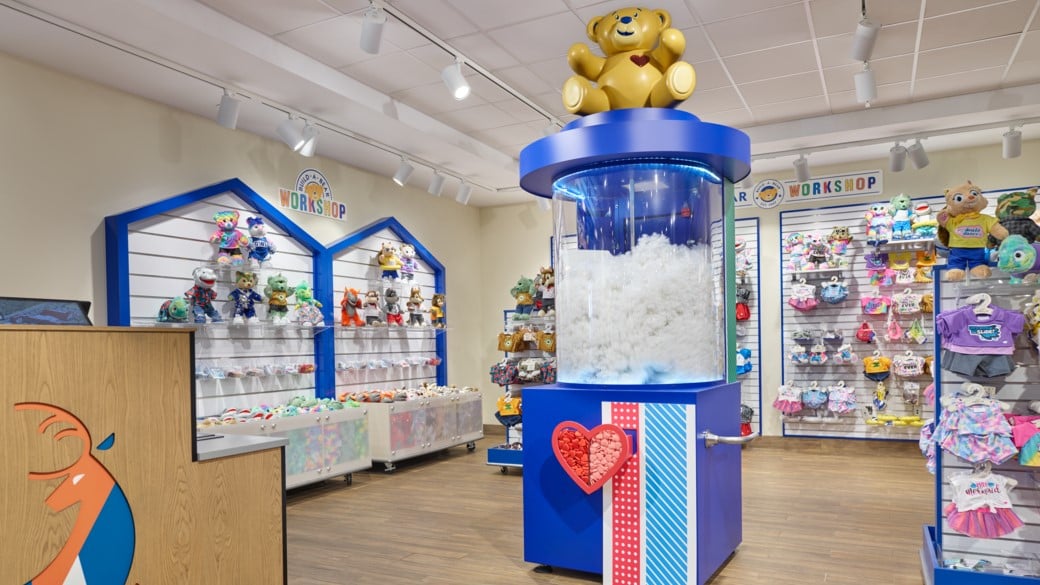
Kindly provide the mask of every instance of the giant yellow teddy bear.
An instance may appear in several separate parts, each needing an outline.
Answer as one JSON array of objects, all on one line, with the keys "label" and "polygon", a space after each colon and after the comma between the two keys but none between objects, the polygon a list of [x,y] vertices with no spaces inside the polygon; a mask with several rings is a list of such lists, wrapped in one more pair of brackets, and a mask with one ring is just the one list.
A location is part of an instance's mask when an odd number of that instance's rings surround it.
[{"label": "giant yellow teddy bear", "polygon": [[562,92],[563,104],[569,113],[588,114],[615,109],[646,107],[671,107],[691,96],[696,84],[696,75],[692,65],[680,60],[686,44],[683,32],[671,27],[671,16],[667,11],[642,8],[624,8],[588,21],[587,32],[589,39],[597,43],[606,57],[595,55],[585,43],[575,43],[569,50],[568,63],[576,74],[565,82]]}]

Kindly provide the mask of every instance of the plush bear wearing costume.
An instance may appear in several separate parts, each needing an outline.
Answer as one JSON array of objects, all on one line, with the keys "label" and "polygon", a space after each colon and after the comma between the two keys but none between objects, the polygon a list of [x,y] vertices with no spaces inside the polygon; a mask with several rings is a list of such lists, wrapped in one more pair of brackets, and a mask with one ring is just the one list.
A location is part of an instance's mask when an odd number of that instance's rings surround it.
[{"label": "plush bear wearing costume", "polygon": [[892,217],[892,240],[899,240],[910,239],[912,236],[912,225],[914,218],[913,203],[910,197],[905,194],[900,193],[891,199],[889,205],[889,212]]},{"label": "plush bear wearing costume", "polygon": [[250,237],[249,240],[249,257],[252,268],[260,268],[263,263],[269,261],[276,250],[276,246],[267,238],[266,231],[266,224],[261,216],[247,218],[247,223]]},{"label": "plush bear wearing costume", "polygon": [[893,223],[892,217],[889,211],[889,206],[884,203],[874,203],[870,208],[865,215],[867,243],[873,245],[880,245],[886,243],[891,236]]},{"label": "plush bear wearing costume", "polygon": [[[1021,235],[1030,245],[1040,237],[1040,226],[1031,217],[1036,211],[1036,203],[1035,199],[1038,189],[1034,187],[1026,191],[1019,191],[1003,194],[998,197],[996,211],[996,216],[1001,226],[1005,228],[1010,235]],[[989,247],[997,247],[1000,243],[991,235],[988,240]]]},{"label": "plush bear wearing costume", "polygon": [[568,63],[576,74],[566,81],[562,90],[563,104],[569,113],[584,115],[616,109],[646,107],[671,107],[691,96],[697,83],[693,66],[680,60],[687,44],[681,31],[671,27],[671,15],[666,11],[641,8],[622,8],[604,16],[592,18],[587,25],[587,36],[599,46],[605,57],[598,56],[584,43],[573,44],[568,53]]},{"label": "plush bear wearing costume", "polygon": [[210,242],[218,246],[217,262],[221,264],[230,264],[234,266],[238,266],[244,263],[243,251],[249,249],[249,238],[245,233],[238,229],[239,212],[232,210],[217,211],[212,217],[218,227],[210,236]]},{"label": "plush bear wearing costume", "polygon": [[344,293],[341,302],[341,325],[346,326],[364,326],[365,322],[361,314],[363,303],[359,290],[349,287],[344,289]]},{"label": "plush bear wearing costume", "polygon": [[237,271],[236,276],[236,288],[229,293],[229,299],[234,302],[234,313],[233,324],[240,324],[246,321],[253,323],[257,322],[255,304],[264,300],[254,289],[257,277],[253,272],[247,272]]},{"label": "plush bear wearing costume", "polygon": [[951,249],[947,261],[946,279],[952,281],[964,280],[966,271],[976,278],[986,278],[992,273],[988,265],[989,253],[987,246],[988,236],[992,236],[998,240],[1004,240],[1008,234],[1007,229],[1000,225],[996,217],[980,213],[987,205],[987,200],[983,197],[981,189],[969,180],[965,184],[945,190],[946,207],[938,214],[937,219],[940,228],[939,239]]},{"label": "plush bear wearing costume", "polygon": [[267,285],[264,290],[264,294],[268,299],[268,314],[275,325],[288,323],[288,307],[289,299],[295,292],[289,287],[288,279],[280,273],[268,278]]},{"label": "plush bear wearing costume", "polygon": [[515,312],[513,316],[514,320],[528,320],[532,314],[534,306],[534,301],[535,287],[533,279],[521,276],[514,287],[511,288],[510,295],[515,299],[516,303]]},{"label": "plush bear wearing costume", "polygon": [[198,267],[193,272],[194,286],[186,292],[184,296],[189,302],[194,318],[194,323],[205,323],[208,317],[213,322],[221,322],[222,318],[212,303],[217,297],[217,293],[214,288],[217,278],[213,270],[206,267]]}]

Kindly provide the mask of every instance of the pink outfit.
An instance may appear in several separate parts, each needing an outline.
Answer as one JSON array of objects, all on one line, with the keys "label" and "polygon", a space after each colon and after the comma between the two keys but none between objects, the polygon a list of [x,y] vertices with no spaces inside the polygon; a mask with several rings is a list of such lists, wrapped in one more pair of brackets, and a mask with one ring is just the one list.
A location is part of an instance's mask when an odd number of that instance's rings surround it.
[{"label": "pink outfit", "polygon": [[1024,525],[1013,509],[1007,492],[1014,487],[1015,482],[997,474],[987,473],[983,475],[968,474],[952,476],[950,480],[953,496],[952,500],[944,509],[949,527],[957,532],[977,538],[998,538],[1011,533]]},{"label": "pink outfit", "polygon": [[952,399],[945,407],[942,416],[937,424],[934,435],[935,441],[942,449],[973,464],[988,461],[1000,465],[1019,452],[1011,440],[1012,430],[995,399],[969,403],[963,398],[958,397]]}]

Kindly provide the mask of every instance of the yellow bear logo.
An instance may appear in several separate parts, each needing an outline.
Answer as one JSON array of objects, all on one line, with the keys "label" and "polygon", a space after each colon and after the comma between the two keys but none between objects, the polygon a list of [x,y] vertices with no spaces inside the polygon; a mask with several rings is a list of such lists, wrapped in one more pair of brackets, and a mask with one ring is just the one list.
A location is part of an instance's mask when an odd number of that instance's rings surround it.
[{"label": "yellow bear logo", "polygon": [[686,43],[683,33],[671,27],[671,15],[665,10],[651,10],[644,8],[625,8],[590,20],[587,26],[588,38],[597,43],[606,57],[595,55],[585,43],[576,43],[569,49],[568,62],[575,74],[565,82],[562,93],[563,103],[569,113],[588,114],[615,109],[646,107],[672,107],[692,95],[697,82],[693,66],[681,60]]}]

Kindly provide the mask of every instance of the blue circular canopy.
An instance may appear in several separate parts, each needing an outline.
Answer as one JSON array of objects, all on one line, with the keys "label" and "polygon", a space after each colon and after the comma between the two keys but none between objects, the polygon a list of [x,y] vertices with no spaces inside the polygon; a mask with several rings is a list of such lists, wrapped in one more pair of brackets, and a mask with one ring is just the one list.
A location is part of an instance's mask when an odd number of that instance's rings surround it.
[{"label": "blue circular canopy", "polygon": [[594,166],[652,159],[663,162],[701,163],[732,182],[740,181],[750,173],[750,139],[745,133],[727,126],[703,122],[688,112],[664,108],[633,108],[596,113],[573,121],[558,133],[538,140],[525,147],[520,154],[520,184],[523,189],[538,196],[549,197],[553,195],[553,182],[561,176]]}]

